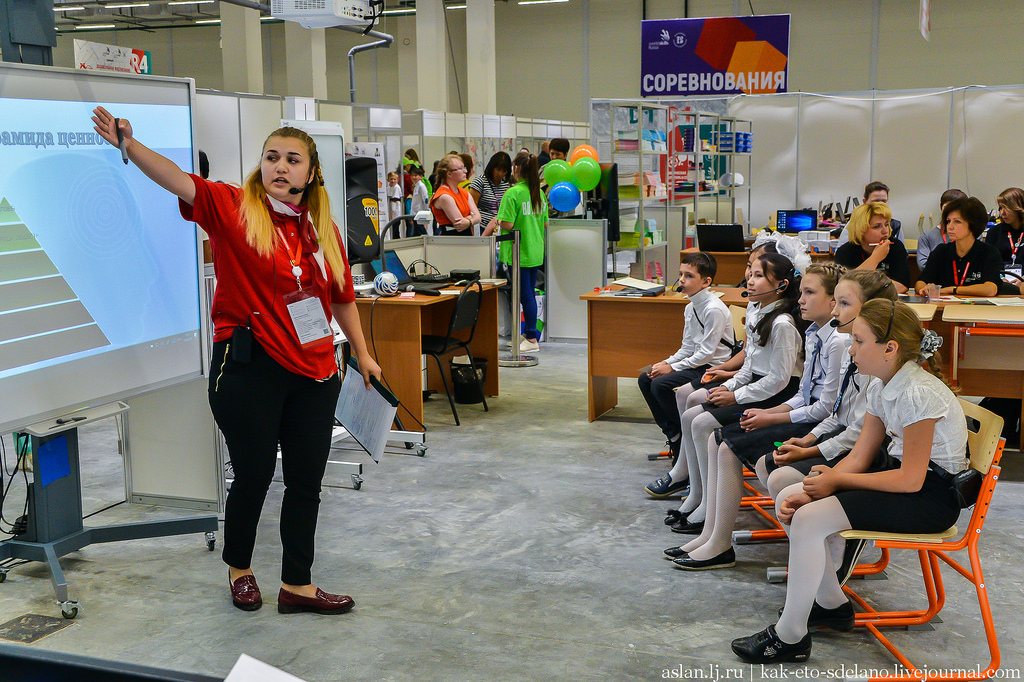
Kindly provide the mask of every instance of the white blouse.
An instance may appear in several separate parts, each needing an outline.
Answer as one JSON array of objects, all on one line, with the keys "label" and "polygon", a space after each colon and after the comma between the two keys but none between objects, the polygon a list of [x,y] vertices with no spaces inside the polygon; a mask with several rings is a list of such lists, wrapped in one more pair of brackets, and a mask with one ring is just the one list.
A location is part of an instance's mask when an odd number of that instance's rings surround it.
[{"label": "white blouse", "polygon": [[693,295],[684,311],[684,329],[681,347],[665,361],[675,372],[708,364],[715,365],[723,363],[731,357],[732,353],[731,349],[725,345],[724,340],[732,342],[735,338],[730,311],[710,288],[705,288]]},{"label": "white blouse", "polygon": [[[828,460],[832,460],[852,449],[860,435],[862,429],[867,406],[867,390],[871,383],[880,382],[877,378],[855,372],[846,390],[842,395],[838,411],[830,415],[812,429],[811,434],[819,439],[824,435],[842,429],[842,431],[830,439],[816,443],[822,456]],[[852,361],[848,353],[841,372],[843,376]]]},{"label": "white blouse", "polygon": [[[819,422],[830,415],[838,394],[847,362],[850,358],[848,351],[851,342],[849,335],[840,332],[828,323],[823,328],[813,324],[806,330],[804,367],[799,389],[795,395],[785,403],[792,409],[788,414],[791,423]],[[815,400],[809,404],[805,404],[804,393],[806,386],[810,386],[810,394]],[[822,344],[820,355],[815,363],[814,348],[819,338]]]},{"label": "white blouse", "polygon": [[883,385],[881,381],[872,382],[868,389],[867,402],[867,412],[881,419],[892,439],[888,454],[902,461],[904,449],[903,433],[906,427],[926,419],[937,419],[931,449],[931,460],[954,474],[967,468],[966,456],[967,436],[966,418],[957,398],[941,380],[925,370],[912,360],[902,366],[888,383]]},{"label": "white blouse", "polygon": [[[757,322],[766,314],[782,303],[781,299],[763,307],[758,304],[748,307],[747,340],[744,346],[746,357],[740,371],[724,384],[726,389],[735,393],[736,402],[741,404],[763,401],[777,394],[785,388],[792,377],[800,375],[799,352],[801,337],[790,315],[785,314],[775,317],[766,346],[760,345],[756,329]],[[761,375],[761,379],[753,381],[754,375]]]}]

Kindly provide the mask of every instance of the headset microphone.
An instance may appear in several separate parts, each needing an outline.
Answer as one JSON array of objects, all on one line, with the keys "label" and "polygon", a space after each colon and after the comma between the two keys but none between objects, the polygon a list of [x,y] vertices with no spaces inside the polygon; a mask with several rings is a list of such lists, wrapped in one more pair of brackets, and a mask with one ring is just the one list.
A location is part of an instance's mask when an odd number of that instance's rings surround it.
[{"label": "headset microphone", "polygon": [[852,323],[853,319],[852,319],[845,323],[840,324],[838,319],[834,317],[829,324],[834,328],[840,328],[848,325]]},{"label": "headset microphone", "polygon": [[293,187],[288,190],[289,194],[295,195],[302,194],[308,186],[307,185],[300,188]]},{"label": "headset microphone", "polygon": [[753,294],[749,293],[745,290],[740,293],[743,298],[763,296],[781,291],[785,288],[786,284],[780,284],[776,289],[771,291]]}]

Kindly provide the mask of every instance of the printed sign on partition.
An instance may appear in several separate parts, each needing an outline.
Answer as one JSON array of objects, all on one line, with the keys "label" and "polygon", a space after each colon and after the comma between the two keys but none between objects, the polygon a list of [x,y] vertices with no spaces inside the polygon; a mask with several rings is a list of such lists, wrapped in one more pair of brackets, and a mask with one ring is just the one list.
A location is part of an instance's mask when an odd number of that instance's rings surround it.
[{"label": "printed sign on partition", "polygon": [[74,44],[74,51],[76,67],[80,69],[91,70],[102,70],[120,73],[151,74],[151,56],[149,51],[110,45],[75,39]]},{"label": "printed sign on partition", "polygon": [[790,19],[788,15],[657,20],[642,20],[641,95],[647,97],[702,95],[756,94],[786,92],[788,87],[788,59]]}]

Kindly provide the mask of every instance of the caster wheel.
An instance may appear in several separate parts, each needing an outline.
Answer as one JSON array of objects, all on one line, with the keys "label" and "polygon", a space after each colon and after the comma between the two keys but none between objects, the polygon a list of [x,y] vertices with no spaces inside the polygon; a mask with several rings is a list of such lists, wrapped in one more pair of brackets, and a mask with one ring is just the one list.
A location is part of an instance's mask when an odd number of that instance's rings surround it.
[{"label": "caster wheel", "polygon": [[7,576],[7,572],[6,570],[2,572],[0,572],[0,583],[2,583],[6,581]]},{"label": "caster wheel", "polygon": [[427,449],[427,446],[423,445],[419,445],[418,447],[417,445],[416,452],[417,456],[424,457]]},{"label": "caster wheel", "polygon": [[415,444],[412,442],[405,442],[405,444],[404,444],[406,449],[409,450],[413,448]]},{"label": "caster wheel", "polygon": [[74,619],[78,614],[79,609],[77,603],[77,602],[65,602],[60,604],[62,615],[65,619]]},{"label": "caster wheel", "polygon": [[207,532],[205,536],[206,542],[207,547],[210,552],[214,551],[216,546],[216,539],[215,534],[211,532]]},{"label": "caster wheel", "polygon": [[363,479],[359,476],[353,473],[351,476],[352,479],[353,489],[358,491],[362,487]]}]

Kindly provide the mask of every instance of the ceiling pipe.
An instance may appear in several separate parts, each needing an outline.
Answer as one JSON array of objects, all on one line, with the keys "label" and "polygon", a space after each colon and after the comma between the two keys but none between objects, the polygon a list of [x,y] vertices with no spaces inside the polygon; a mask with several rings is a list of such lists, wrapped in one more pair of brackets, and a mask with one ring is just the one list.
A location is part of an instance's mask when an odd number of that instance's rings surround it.
[{"label": "ceiling pipe", "polygon": [[263,11],[269,14],[271,13],[271,6],[268,4],[264,4],[251,0],[219,0],[222,2],[247,8]]},{"label": "ceiling pipe", "polygon": [[[394,37],[388,34],[372,30],[365,33],[365,35],[379,39],[374,42],[355,46],[348,51],[348,60],[350,83],[350,103],[356,103],[355,57],[357,53],[379,48],[388,48],[394,41]],[[353,32],[364,33],[364,30],[354,26],[340,26],[344,30],[349,30]]]}]

